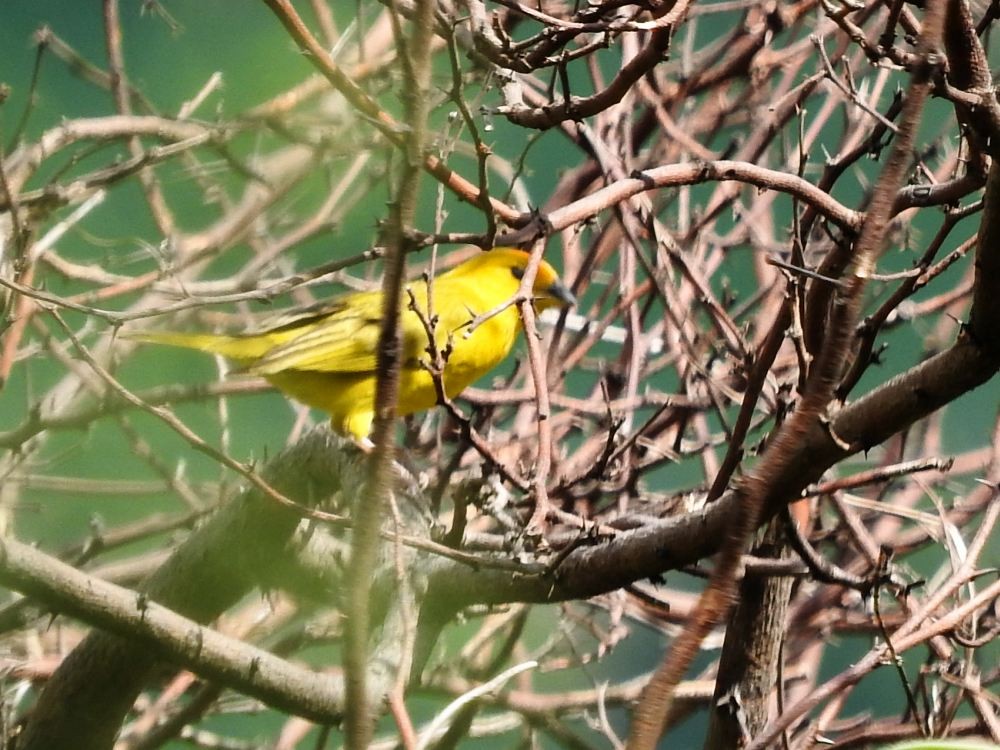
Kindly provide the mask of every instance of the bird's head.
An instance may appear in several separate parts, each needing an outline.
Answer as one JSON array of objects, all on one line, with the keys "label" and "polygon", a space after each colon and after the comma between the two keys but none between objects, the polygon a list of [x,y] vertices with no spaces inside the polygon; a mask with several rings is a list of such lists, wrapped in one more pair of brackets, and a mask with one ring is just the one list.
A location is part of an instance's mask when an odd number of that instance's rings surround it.
[{"label": "bird's head", "polygon": [[[511,282],[512,294],[520,284],[530,259],[530,254],[520,249],[499,247],[486,252],[479,253],[449,272],[455,274],[461,273],[484,277],[489,274]],[[576,304],[576,299],[565,284],[561,281],[555,269],[543,259],[540,263],[535,276],[532,290],[535,307],[540,310],[556,307],[569,307]]]}]

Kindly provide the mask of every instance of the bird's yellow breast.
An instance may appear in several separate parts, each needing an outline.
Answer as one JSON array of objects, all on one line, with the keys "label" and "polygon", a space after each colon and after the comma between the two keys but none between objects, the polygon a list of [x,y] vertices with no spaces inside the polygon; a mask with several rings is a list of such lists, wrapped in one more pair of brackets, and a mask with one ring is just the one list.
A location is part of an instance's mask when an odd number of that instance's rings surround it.
[{"label": "bird's yellow breast", "polygon": [[[435,331],[439,352],[447,357],[441,377],[446,395],[451,399],[499,365],[512,349],[520,324],[516,309],[512,307],[483,321],[470,332],[469,324],[475,317],[469,310],[460,315],[440,313]],[[302,403],[327,412],[336,430],[362,438],[369,434],[374,417],[375,379],[372,373],[328,373],[294,370],[288,370],[264,376],[270,383]],[[432,408],[438,401],[429,353],[424,352],[422,357],[401,363],[397,413],[403,416]],[[415,312],[407,310],[403,317],[412,316],[418,325],[423,326]]]}]

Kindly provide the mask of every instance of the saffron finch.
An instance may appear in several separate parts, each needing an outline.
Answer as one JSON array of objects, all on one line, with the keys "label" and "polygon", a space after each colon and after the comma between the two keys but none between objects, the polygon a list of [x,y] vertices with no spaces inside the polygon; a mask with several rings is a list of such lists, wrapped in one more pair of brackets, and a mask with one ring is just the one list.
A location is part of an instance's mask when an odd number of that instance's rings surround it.
[{"label": "saffron finch", "polygon": [[[129,334],[132,339],[217,353],[243,366],[248,373],[261,375],[278,389],[301,402],[329,413],[334,430],[363,442],[368,436],[373,422],[376,379],[376,354],[382,310],[382,291],[354,292],[310,309],[281,325],[260,331],[236,335],[147,331]],[[437,350],[445,357],[442,378],[445,393],[451,398],[499,364],[511,351],[522,322],[515,305],[496,310],[516,294],[530,257],[527,252],[510,248],[498,248],[476,255],[434,278],[431,289],[434,339]],[[406,284],[401,317],[401,369],[397,409],[400,416],[432,408],[438,401],[432,373],[428,370],[428,284],[423,279]],[[533,283],[533,302],[537,310],[576,304],[574,298],[551,265],[542,260]]]}]

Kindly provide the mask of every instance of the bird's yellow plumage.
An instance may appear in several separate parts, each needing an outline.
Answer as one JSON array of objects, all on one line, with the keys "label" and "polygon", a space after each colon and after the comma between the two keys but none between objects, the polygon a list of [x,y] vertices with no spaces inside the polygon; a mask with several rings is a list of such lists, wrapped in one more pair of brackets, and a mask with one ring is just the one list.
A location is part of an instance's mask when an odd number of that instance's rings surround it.
[{"label": "bird's yellow plumage", "polygon": [[[376,352],[382,308],[382,293],[376,291],[350,294],[302,314],[281,325],[258,332],[237,335],[161,332],[141,332],[129,336],[138,340],[202,350],[228,357],[300,402],[330,413],[333,429],[361,440],[369,435],[374,415]],[[473,320],[499,307],[515,295],[530,257],[525,251],[508,248],[499,248],[477,255],[432,279],[432,311],[435,317],[434,336],[439,351],[448,351],[442,378],[447,396],[453,397],[498,364],[509,354],[521,325],[518,310],[512,305],[469,328]],[[402,362],[397,413],[404,415],[431,408],[438,402],[433,378],[426,366],[429,336],[419,314],[409,307],[407,295],[401,317]],[[539,309],[574,304],[574,299],[550,264],[542,260],[533,285],[534,304]],[[427,283],[421,279],[407,285],[417,307],[426,318],[428,299]]]}]

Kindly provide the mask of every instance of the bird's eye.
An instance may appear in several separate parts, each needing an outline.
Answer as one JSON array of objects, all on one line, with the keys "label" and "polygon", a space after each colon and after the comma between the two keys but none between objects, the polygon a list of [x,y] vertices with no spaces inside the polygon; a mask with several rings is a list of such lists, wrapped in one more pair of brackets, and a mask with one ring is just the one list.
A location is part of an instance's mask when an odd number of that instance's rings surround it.
[{"label": "bird's eye", "polygon": [[511,270],[512,275],[517,279],[522,279],[524,275],[524,269],[519,267],[512,267]]}]

